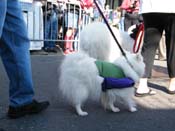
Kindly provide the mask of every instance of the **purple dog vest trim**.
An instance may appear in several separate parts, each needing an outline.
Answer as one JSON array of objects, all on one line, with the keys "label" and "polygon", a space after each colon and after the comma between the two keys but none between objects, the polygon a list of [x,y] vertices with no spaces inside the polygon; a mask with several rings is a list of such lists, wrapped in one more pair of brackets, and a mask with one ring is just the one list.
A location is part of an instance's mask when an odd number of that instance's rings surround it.
[{"label": "purple dog vest trim", "polygon": [[102,91],[104,92],[109,89],[119,89],[133,87],[135,83],[132,79],[127,77],[123,78],[116,78],[106,77],[108,78],[104,78],[104,80],[102,84]]}]

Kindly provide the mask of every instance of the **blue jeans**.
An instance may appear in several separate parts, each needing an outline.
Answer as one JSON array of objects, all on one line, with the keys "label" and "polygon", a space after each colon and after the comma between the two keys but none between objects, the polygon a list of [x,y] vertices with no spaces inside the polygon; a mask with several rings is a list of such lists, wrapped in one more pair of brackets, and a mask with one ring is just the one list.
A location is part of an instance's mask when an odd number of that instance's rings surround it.
[{"label": "blue jeans", "polygon": [[122,31],[124,31],[124,17],[121,17],[119,23],[119,29]]},{"label": "blue jeans", "polygon": [[46,40],[44,43],[44,48],[50,48],[55,47],[56,43],[56,41],[46,41],[49,40],[57,40],[58,36],[58,14],[57,16],[56,12],[53,11],[53,13],[50,17],[46,19],[46,22],[44,22],[44,26],[45,28],[44,32],[44,36]]},{"label": "blue jeans", "polygon": [[9,87],[9,96],[10,106],[12,106],[16,107],[30,103],[32,101],[34,93],[33,88],[33,84],[31,70],[30,56],[29,47],[30,42],[28,38],[27,29],[25,24],[20,6],[20,3],[16,0],[1,0],[0,5],[0,54],[5,68],[10,82]]}]

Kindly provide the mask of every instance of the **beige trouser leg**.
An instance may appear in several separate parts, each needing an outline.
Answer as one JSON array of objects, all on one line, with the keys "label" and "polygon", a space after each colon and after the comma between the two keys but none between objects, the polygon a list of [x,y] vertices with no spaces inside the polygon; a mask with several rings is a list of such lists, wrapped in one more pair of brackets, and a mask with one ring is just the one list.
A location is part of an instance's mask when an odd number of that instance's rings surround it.
[{"label": "beige trouser leg", "polygon": [[159,44],[158,53],[158,59],[161,60],[165,60],[166,58],[166,48],[165,39],[165,35],[163,31],[163,34]]}]

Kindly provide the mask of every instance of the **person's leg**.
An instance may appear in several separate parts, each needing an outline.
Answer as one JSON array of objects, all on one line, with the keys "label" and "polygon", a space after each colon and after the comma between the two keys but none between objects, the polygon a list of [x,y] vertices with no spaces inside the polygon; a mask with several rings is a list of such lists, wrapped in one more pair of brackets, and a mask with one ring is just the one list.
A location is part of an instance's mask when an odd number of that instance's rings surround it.
[{"label": "person's leg", "polygon": [[168,90],[170,94],[175,94],[175,67],[174,69],[175,65],[175,36],[174,38],[175,34],[175,15],[171,16],[170,16],[168,24],[168,26],[165,31],[166,40],[167,52],[167,63],[168,71],[170,79],[170,84],[169,82]]},{"label": "person's leg", "polygon": [[45,38],[47,39],[44,43],[44,51],[48,52],[52,52],[57,53],[58,49],[57,51],[56,45],[56,41],[58,38],[58,17],[56,13],[54,11],[53,13],[50,17],[45,23]]},{"label": "person's leg", "polygon": [[124,21],[125,17],[121,17],[119,23],[119,29],[122,31],[124,31]]},{"label": "person's leg", "polygon": [[[58,15],[56,13],[55,11],[52,17],[51,22],[52,23],[51,26],[52,34],[51,32],[52,36],[51,34],[52,37],[52,40],[57,40],[58,38]],[[53,41],[50,46],[51,48],[52,46],[52,48],[56,46],[56,41]]]},{"label": "person's leg", "polygon": [[7,0],[1,0],[0,5],[0,15],[1,13],[0,22],[0,38],[1,38],[4,24],[6,14],[7,8]]},{"label": "person's leg", "polygon": [[171,94],[175,94],[175,77],[171,78],[170,79],[170,80],[168,88],[168,93]]},{"label": "person's leg", "polygon": [[158,59],[161,60],[166,60],[166,50],[165,39],[165,35],[163,32],[162,37],[159,44],[158,53]]},{"label": "person's leg", "polygon": [[32,81],[31,68],[30,58],[29,51],[29,39],[28,39],[26,27],[24,22],[23,19],[22,13],[19,7],[19,3],[15,0],[8,0],[7,5],[7,11],[3,29],[3,31],[1,39],[1,56],[10,81],[10,93],[9,91],[10,99],[10,106],[19,106],[32,102],[32,99],[34,94]]},{"label": "person's leg", "polygon": [[68,54],[70,53],[69,49],[70,47],[70,43],[71,42],[67,41],[71,39],[69,38],[72,33],[72,32],[69,27],[69,21],[71,21],[70,16],[69,18],[69,14],[70,14],[67,10],[64,15],[65,21],[65,26],[67,29],[67,30],[64,37],[65,42],[64,43],[64,54]]},{"label": "person's leg", "polygon": [[142,53],[146,67],[145,68],[145,75],[140,79],[138,87],[136,91],[136,93],[142,94],[144,93],[155,94],[155,92],[150,92],[150,89],[148,88],[147,81],[150,76],[151,78],[151,74],[154,61],[155,54],[157,47],[158,49],[159,43],[163,29],[162,30],[162,25],[157,26],[157,23],[159,19],[160,21],[159,15],[155,15],[151,16],[152,18],[156,18],[154,19],[150,19],[150,15],[150,14],[146,14],[147,15],[143,15],[145,31],[144,37],[144,41],[142,49]]},{"label": "person's leg", "polygon": [[140,21],[141,17],[138,13],[134,13],[132,19],[133,17],[132,21],[132,25],[136,25],[140,24]]},{"label": "person's leg", "polygon": [[73,42],[77,26],[78,26],[78,15],[76,14],[70,13],[66,14],[68,15],[67,18],[68,16],[67,20],[68,18],[67,24],[66,24],[68,28],[66,33],[65,36],[64,41],[65,39],[65,49],[64,53],[67,54],[68,54],[74,51],[73,46]]},{"label": "person's leg", "polygon": [[78,49],[78,45],[79,47],[78,43],[79,45],[78,40],[79,34],[81,22],[81,18],[79,17],[82,17],[78,15],[80,14],[75,13],[74,17],[74,21],[73,30],[72,40],[74,40],[72,47],[72,52],[79,50]]},{"label": "person's leg", "polygon": [[68,54],[71,53],[72,49],[73,51],[72,43],[73,29],[72,28],[68,28],[66,34],[64,38],[65,41],[64,46],[65,49],[64,54]]},{"label": "person's leg", "polygon": [[[9,105],[8,116],[11,118],[17,118],[25,115],[28,114],[38,113],[43,110],[47,108],[49,104],[48,102],[43,102],[39,103],[33,99],[34,94],[32,78],[31,69],[30,57],[29,50],[29,40],[27,34],[27,29],[25,25],[20,7],[18,0],[8,0],[7,3],[7,10],[3,28],[2,36],[0,40],[0,54],[8,76],[10,81],[9,92],[9,101],[10,101]],[[2,2],[0,2],[1,6]]]},{"label": "person's leg", "polygon": [[131,25],[131,21],[129,17],[128,19],[128,16],[125,16],[124,21],[124,31],[128,31],[128,29]]},{"label": "person's leg", "polygon": [[44,45],[43,49],[46,51],[48,51],[50,42],[49,40],[51,40],[50,36],[51,32],[50,34],[51,28],[51,17],[45,19],[44,17],[44,36],[45,42],[44,40]]}]

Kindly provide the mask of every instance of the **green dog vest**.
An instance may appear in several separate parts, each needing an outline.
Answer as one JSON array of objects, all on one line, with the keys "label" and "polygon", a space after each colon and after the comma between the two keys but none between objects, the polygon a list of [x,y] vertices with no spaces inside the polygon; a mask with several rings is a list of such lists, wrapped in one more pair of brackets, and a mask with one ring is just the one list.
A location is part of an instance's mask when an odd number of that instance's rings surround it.
[{"label": "green dog vest", "polygon": [[98,69],[99,73],[100,76],[105,77],[119,78],[123,78],[126,77],[122,69],[114,64],[113,63],[97,60],[96,59],[95,63]]}]

